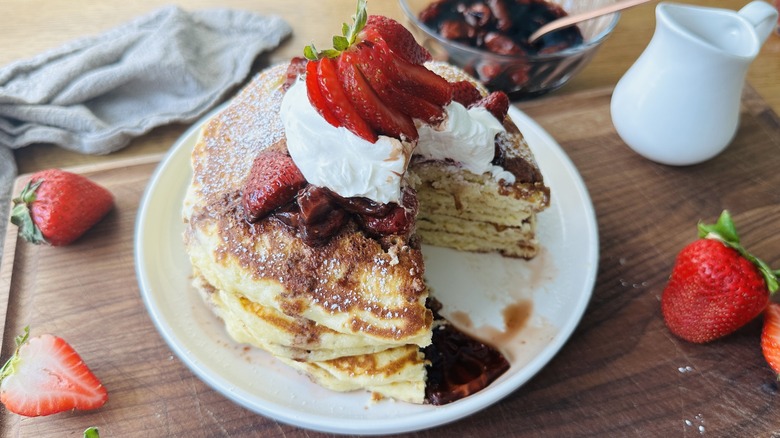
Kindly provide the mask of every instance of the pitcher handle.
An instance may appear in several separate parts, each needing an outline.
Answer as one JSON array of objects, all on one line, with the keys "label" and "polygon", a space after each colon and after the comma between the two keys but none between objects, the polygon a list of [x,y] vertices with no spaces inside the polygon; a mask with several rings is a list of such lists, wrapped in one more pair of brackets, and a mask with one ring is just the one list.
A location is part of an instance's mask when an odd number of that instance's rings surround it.
[{"label": "pitcher handle", "polygon": [[768,3],[762,0],[755,0],[745,6],[738,11],[740,15],[753,25],[760,43],[763,44],[775,27],[778,19],[778,13],[777,9]]}]

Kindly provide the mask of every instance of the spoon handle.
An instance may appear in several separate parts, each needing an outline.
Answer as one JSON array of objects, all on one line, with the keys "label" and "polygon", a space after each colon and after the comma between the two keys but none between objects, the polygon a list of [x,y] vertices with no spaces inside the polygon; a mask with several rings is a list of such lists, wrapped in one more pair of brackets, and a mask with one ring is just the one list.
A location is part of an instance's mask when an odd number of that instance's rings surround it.
[{"label": "spoon handle", "polygon": [[529,43],[532,43],[547,33],[576,24],[576,23],[632,7],[648,2],[649,0],[625,0],[608,5],[578,14],[568,15],[562,18],[553,21],[541,27],[529,36]]}]

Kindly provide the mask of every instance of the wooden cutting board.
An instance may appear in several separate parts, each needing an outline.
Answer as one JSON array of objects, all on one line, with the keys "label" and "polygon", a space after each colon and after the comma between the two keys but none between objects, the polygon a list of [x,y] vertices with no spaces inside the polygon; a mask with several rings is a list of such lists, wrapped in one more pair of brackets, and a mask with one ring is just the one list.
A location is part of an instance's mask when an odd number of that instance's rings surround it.
[{"label": "wooden cutting board", "polygon": [[[502,401],[479,414],[433,430],[411,435],[429,436],[661,436],[700,436],[753,436],[780,430],[780,416],[775,414],[779,389],[758,348],[759,320],[722,341],[701,347],[680,341],[666,332],[659,310],[659,298],[676,252],[695,236],[695,224],[698,219],[714,220],[723,208],[731,209],[746,244],[777,269],[780,265],[780,120],[754,92],[748,88],[744,95],[741,128],[733,144],[721,156],[701,165],[682,168],[665,167],[640,158],[625,146],[614,131],[609,116],[610,89],[525,103],[519,106],[558,140],[583,175],[597,212],[601,242],[600,266],[593,299],[578,329],[563,350],[533,380]],[[98,426],[103,437],[325,436],[263,418],[231,402],[200,381],[176,358],[153,326],[140,297],[133,262],[133,238],[136,213],[145,188],[161,156],[157,155],[75,169],[109,188],[116,196],[116,209],[72,246],[57,248],[31,245],[18,239],[12,226],[6,237],[0,274],[0,312],[3,361],[12,353],[14,337],[30,324],[33,334],[51,332],[68,340],[108,388],[110,401],[102,408],[91,412],[64,413],[43,418],[23,418],[0,410],[0,436],[45,437],[78,436],[88,426]],[[17,180],[15,192],[26,179],[24,175]]]}]

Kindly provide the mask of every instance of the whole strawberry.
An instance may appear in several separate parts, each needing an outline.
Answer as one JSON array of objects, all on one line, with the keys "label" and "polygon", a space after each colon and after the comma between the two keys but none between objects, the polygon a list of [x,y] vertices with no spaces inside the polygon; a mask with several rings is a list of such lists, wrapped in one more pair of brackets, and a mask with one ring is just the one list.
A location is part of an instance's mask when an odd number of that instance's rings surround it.
[{"label": "whole strawberry", "polygon": [[47,243],[56,246],[68,245],[82,235],[108,213],[113,205],[113,196],[108,190],[83,176],[57,169],[50,169],[33,174],[19,196],[12,201],[14,205],[11,216],[11,222],[19,227],[20,236],[30,242],[37,244]]},{"label": "whole strawberry", "polygon": [[0,370],[0,400],[8,411],[25,416],[42,416],[75,409],[86,410],[99,408],[108,400],[107,391],[98,378],[94,375],[74,349],[64,339],[48,334],[29,338],[29,327],[25,327],[25,333],[16,338],[16,351]]},{"label": "whole strawberry", "polygon": [[699,239],[686,246],[678,255],[669,280],[661,299],[661,307],[666,324],[672,333],[690,342],[705,343],[732,333],[758,316],[767,306],[770,294],[778,289],[777,271],[773,272],[766,264],[749,253],[740,244],[739,238],[729,213],[724,211],[715,225],[699,224]]}]

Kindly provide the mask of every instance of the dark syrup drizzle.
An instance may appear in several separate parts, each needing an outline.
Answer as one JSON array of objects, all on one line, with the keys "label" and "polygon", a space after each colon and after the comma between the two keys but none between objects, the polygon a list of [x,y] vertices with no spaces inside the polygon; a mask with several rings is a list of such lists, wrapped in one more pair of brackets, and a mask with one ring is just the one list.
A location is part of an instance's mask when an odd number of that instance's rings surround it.
[{"label": "dark syrup drizzle", "polygon": [[432,344],[424,348],[425,358],[431,362],[427,369],[426,402],[435,405],[444,405],[466,397],[484,389],[510,368],[510,364],[499,351],[459,330],[438,315],[442,305],[434,299],[429,299],[429,307],[434,311],[434,321],[441,324],[433,330]]}]

